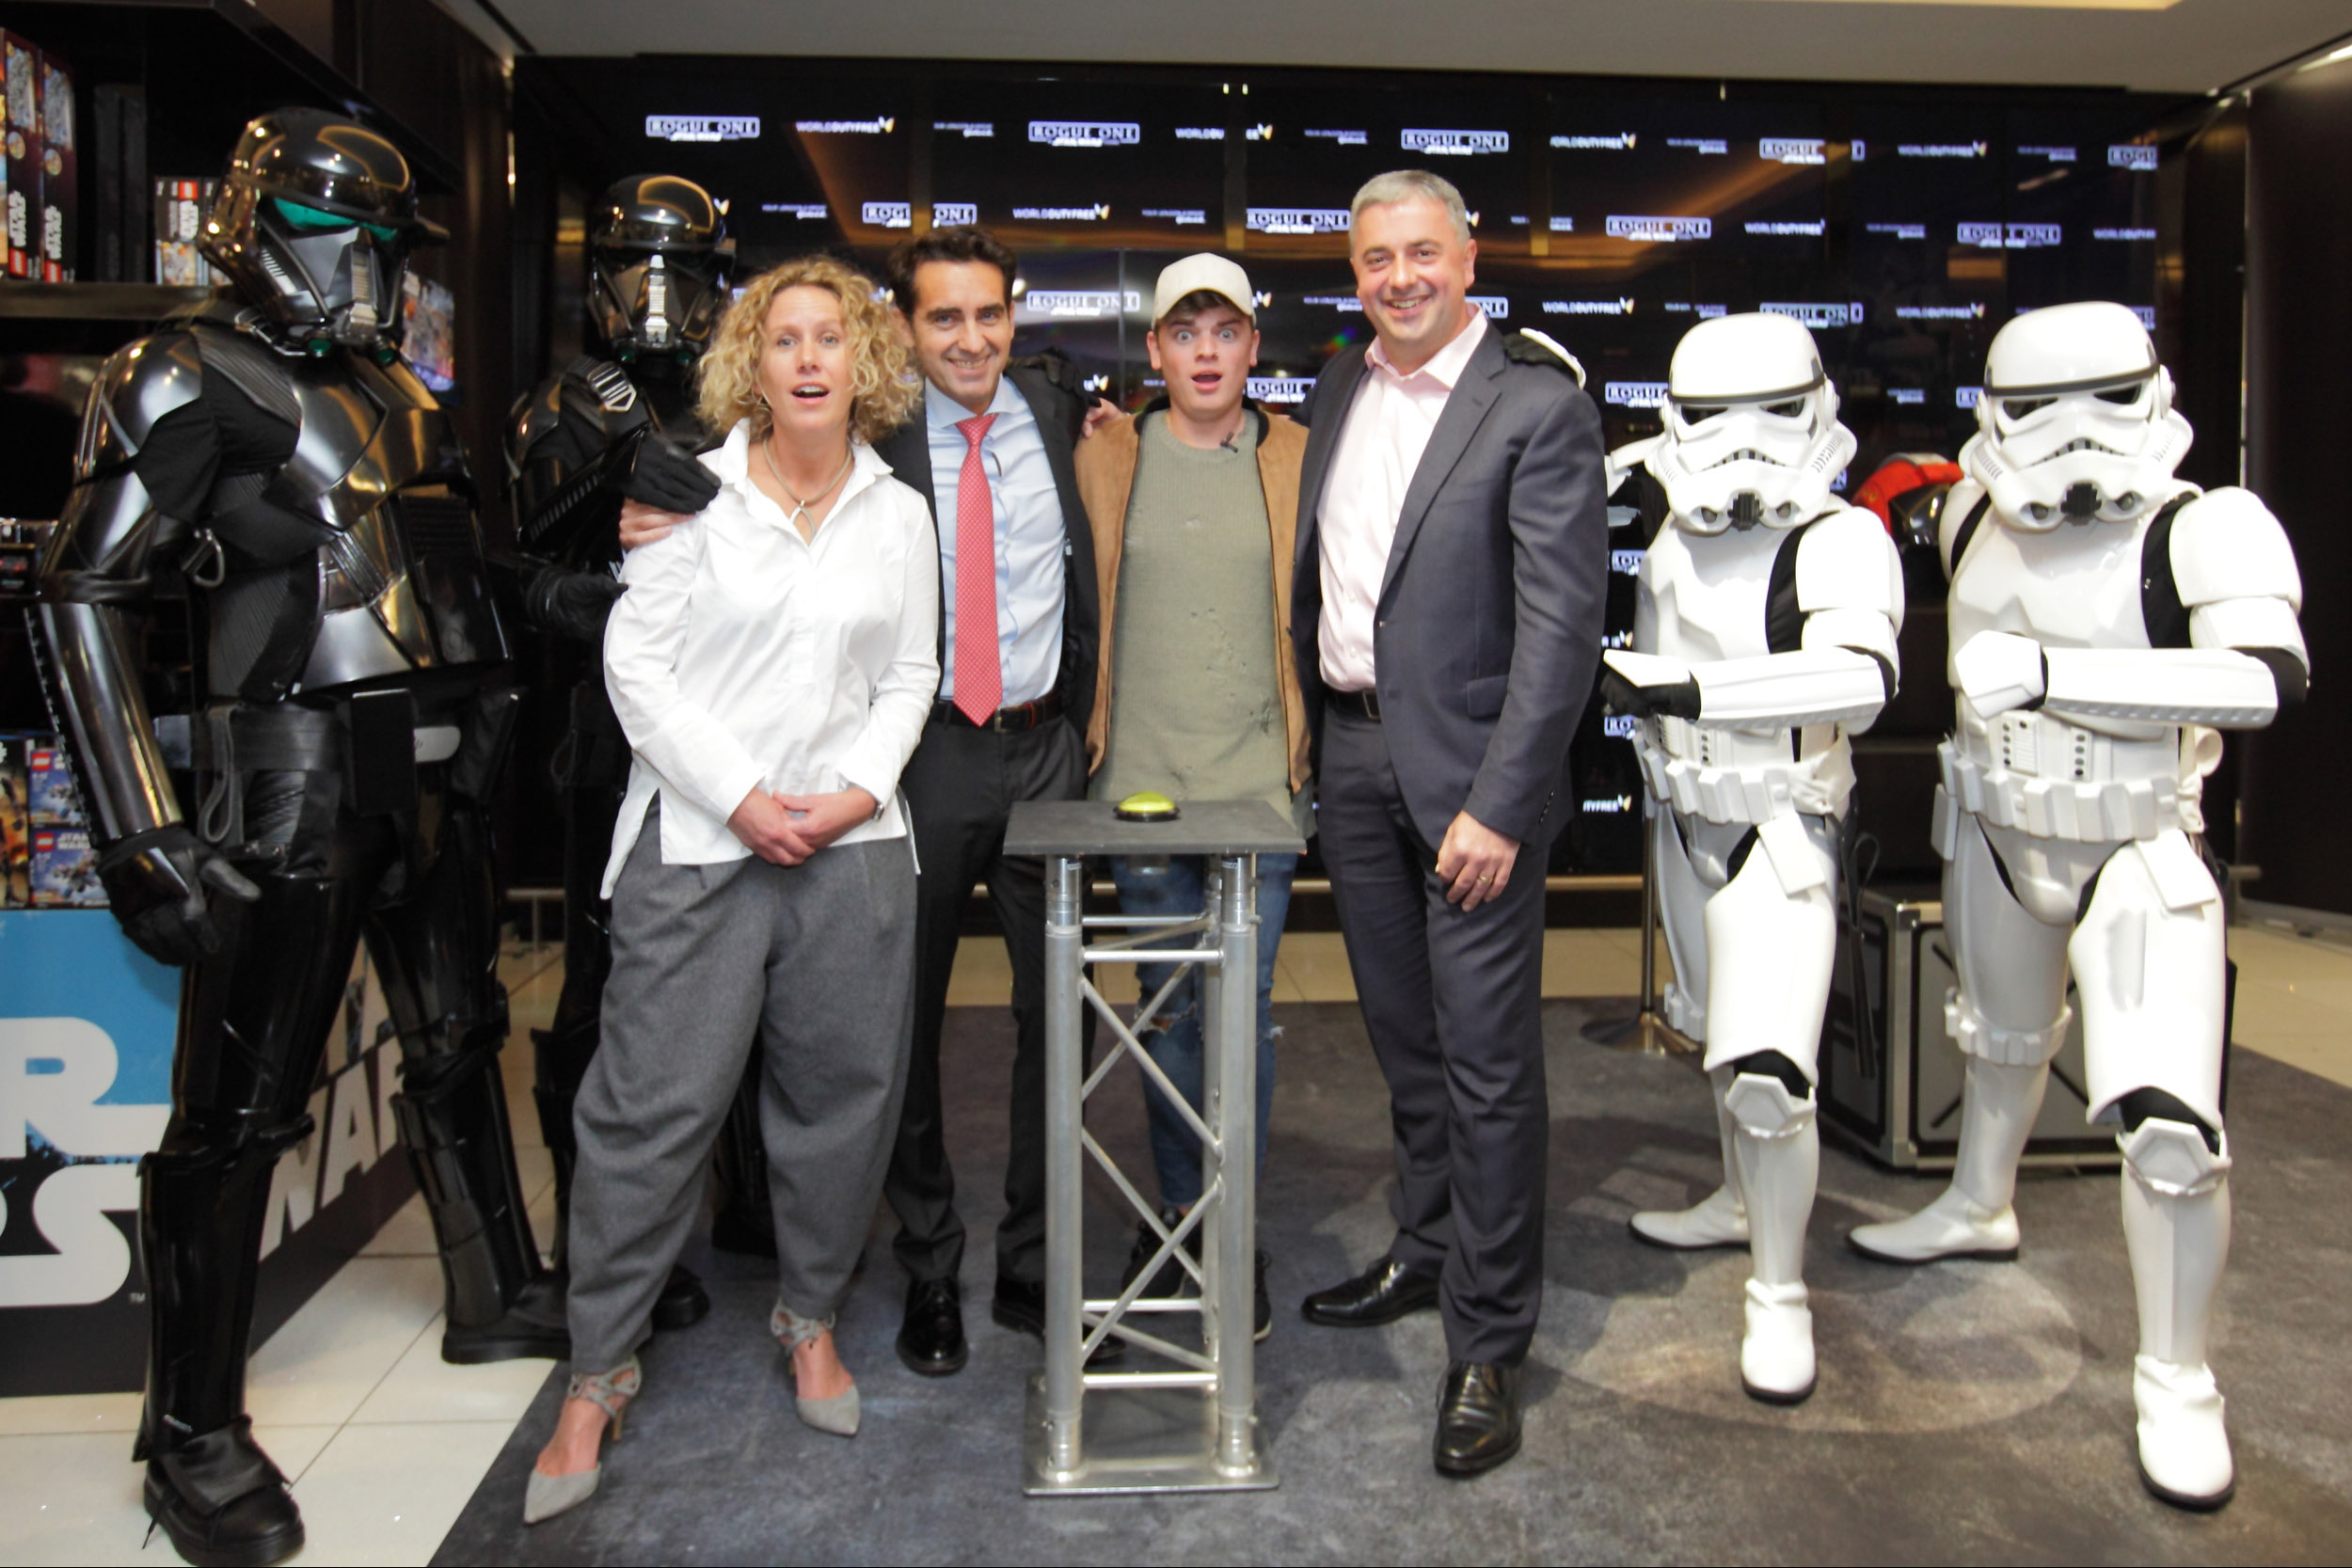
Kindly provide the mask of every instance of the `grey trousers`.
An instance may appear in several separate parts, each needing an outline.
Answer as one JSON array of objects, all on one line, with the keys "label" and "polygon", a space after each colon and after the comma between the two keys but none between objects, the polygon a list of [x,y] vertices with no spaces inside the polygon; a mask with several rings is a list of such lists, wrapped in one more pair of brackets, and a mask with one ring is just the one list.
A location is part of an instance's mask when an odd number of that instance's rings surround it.
[{"label": "grey trousers", "polygon": [[697,1217],[708,1158],[755,1036],[766,1065],[760,1102],[783,1305],[803,1317],[829,1318],[845,1296],[872,1220],[900,1109],[912,1022],[915,878],[911,845],[903,838],[833,847],[788,869],[754,858],[711,866],[661,863],[658,807],[649,813],[612,899],[612,970],[602,999],[602,1043],[578,1097],[568,1311],[576,1366],[597,1372],[620,1366],[649,1336],[652,1307]]}]

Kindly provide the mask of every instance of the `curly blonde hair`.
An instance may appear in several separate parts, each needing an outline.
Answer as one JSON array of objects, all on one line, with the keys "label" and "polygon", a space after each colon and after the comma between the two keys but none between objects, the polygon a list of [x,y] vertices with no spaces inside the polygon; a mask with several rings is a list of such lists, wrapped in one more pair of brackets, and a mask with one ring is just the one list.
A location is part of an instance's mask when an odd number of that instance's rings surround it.
[{"label": "curly blonde hair", "polygon": [[755,277],[726,309],[697,369],[698,410],[706,428],[716,436],[749,419],[754,441],[767,438],[772,420],[756,381],[766,319],[777,296],[787,289],[805,286],[824,289],[841,301],[852,360],[850,429],[853,437],[869,445],[905,422],[918,403],[921,385],[872,282],[842,262],[824,255],[812,255],[787,261]]}]

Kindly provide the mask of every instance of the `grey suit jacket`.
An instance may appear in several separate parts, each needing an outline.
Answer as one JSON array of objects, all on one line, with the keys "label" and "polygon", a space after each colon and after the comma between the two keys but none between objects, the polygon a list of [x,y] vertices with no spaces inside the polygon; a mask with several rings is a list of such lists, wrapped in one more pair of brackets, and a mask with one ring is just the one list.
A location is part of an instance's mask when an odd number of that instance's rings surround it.
[{"label": "grey suit jacket", "polygon": [[[1604,451],[1597,408],[1563,371],[1509,359],[1491,324],[1444,407],[1407,491],[1376,604],[1375,647],[1377,694],[1401,788],[1417,832],[1435,847],[1458,811],[1520,843],[1548,843],[1566,816],[1565,767],[1569,744],[1593,688],[1600,651],[1607,564]],[[1292,637],[1311,733],[1319,749],[1326,694],[1320,677],[1321,568],[1318,515],[1341,434],[1367,363],[1351,348],[1327,365],[1308,403],[1311,430],[1299,491]]]}]

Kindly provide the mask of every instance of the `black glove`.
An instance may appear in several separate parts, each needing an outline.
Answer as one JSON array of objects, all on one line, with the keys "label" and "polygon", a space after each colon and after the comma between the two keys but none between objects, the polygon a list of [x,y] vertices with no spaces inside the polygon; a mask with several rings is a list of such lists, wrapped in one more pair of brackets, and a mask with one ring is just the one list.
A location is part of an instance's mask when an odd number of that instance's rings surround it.
[{"label": "black glove", "polygon": [[1670,685],[1637,686],[1604,662],[1600,679],[1600,696],[1606,707],[1615,713],[1639,717],[1671,716],[1695,721],[1701,715],[1701,691],[1694,678]]},{"label": "black glove", "polygon": [[138,948],[162,964],[186,966],[220,950],[220,932],[208,905],[208,892],[249,903],[260,898],[260,889],[183,824],[173,824],[132,835],[105,848],[98,859],[98,874],[119,924]]},{"label": "black glove", "polygon": [[626,585],[608,576],[545,564],[529,577],[521,590],[525,612],[531,624],[544,631],[591,642],[600,637],[613,604],[626,591]]},{"label": "black glove", "polygon": [[719,481],[690,451],[662,435],[647,431],[617,478],[616,486],[622,495],[663,511],[691,515],[704,511],[719,492]]}]

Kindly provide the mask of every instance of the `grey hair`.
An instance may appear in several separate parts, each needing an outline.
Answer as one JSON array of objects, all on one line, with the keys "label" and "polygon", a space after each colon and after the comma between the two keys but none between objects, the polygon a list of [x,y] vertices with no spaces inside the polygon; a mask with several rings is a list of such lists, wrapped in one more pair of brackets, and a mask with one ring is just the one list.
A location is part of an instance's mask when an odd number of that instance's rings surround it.
[{"label": "grey hair", "polygon": [[1430,200],[1443,206],[1459,238],[1467,245],[1472,239],[1467,207],[1458,189],[1448,180],[1423,169],[1393,170],[1375,177],[1359,189],[1351,204],[1351,238],[1366,208],[1415,200]]}]

